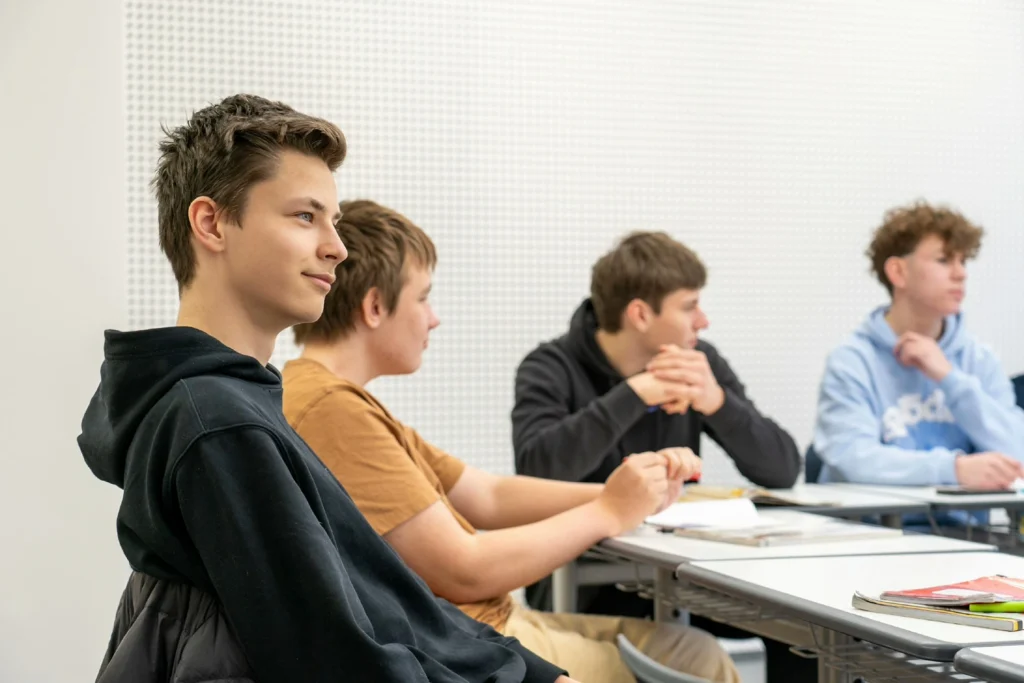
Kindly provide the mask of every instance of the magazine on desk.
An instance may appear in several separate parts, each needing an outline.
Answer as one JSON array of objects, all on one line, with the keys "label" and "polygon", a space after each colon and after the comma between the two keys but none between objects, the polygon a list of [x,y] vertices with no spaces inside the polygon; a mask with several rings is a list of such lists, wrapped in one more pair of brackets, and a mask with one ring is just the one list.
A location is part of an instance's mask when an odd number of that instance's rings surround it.
[{"label": "magazine on desk", "polygon": [[887,591],[877,594],[859,591],[854,594],[852,604],[854,608],[879,613],[1013,632],[1024,630],[1024,580],[995,575],[958,583],[910,590]]},{"label": "magazine on desk", "polygon": [[742,498],[694,503],[676,503],[657,515],[647,518],[647,524],[686,537],[749,546],[760,547],[885,538],[902,535],[902,530],[874,526],[787,510],[758,511],[751,500]]}]

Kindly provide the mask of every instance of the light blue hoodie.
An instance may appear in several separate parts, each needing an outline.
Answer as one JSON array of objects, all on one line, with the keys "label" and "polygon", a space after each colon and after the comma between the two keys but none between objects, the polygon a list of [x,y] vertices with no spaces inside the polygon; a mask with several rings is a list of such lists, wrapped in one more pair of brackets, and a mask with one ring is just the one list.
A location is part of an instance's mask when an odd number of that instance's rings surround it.
[{"label": "light blue hoodie", "polygon": [[900,364],[893,352],[897,337],[885,319],[886,306],[874,310],[858,331],[829,356],[820,390],[813,446],[824,463],[819,481],[898,485],[940,485],[957,483],[954,464],[956,455],[988,451],[1000,451],[1024,463],[1024,412],[1016,406],[1013,386],[991,350],[966,333],[961,315],[947,317],[939,345],[954,369],[940,382],[934,382],[919,370]]}]

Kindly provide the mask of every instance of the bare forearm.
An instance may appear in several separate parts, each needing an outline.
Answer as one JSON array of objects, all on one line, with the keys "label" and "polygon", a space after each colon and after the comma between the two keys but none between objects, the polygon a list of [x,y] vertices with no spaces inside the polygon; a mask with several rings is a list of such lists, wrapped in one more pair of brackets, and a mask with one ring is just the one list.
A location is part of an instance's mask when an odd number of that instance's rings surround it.
[{"label": "bare forearm", "polygon": [[442,596],[461,602],[470,602],[494,597],[537,581],[581,554],[597,542],[618,532],[618,520],[597,501],[592,501],[540,522],[479,534],[474,537],[471,557],[461,596]]},{"label": "bare forearm", "polygon": [[491,518],[485,528],[496,529],[504,529],[534,523],[572,509],[596,499],[604,486],[600,484],[576,483],[556,481],[524,476],[500,477],[494,486],[494,502]]}]

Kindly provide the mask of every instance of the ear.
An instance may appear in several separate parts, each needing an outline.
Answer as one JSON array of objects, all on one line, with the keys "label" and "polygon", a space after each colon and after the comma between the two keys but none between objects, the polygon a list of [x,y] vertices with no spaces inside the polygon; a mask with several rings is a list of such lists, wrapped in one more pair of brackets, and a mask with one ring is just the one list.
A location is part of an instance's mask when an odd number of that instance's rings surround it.
[{"label": "ear", "polygon": [[376,287],[372,287],[363,298],[361,306],[361,311],[363,323],[371,330],[376,329],[380,326],[386,316],[386,312],[380,290]]},{"label": "ear", "polygon": [[196,242],[198,248],[213,252],[222,252],[225,247],[223,224],[223,213],[215,201],[208,197],[202,196],[194,199],[189,206],[188,213],[192,237]]},{"label": "ear", "polygon": [[623,321],[625,327],[627,324],[642,333],[647,331],[654,317],[653,311],[649,305],[641,299],[633,299],[629,303],[623,313],[624,320]]},{"label": "ear", "polygon": [[889,281],[892,285],[894,290],[905,288],[907,283],[907,262],[905,258],[893,256],[888,258],[884,264],[884,272]]}]

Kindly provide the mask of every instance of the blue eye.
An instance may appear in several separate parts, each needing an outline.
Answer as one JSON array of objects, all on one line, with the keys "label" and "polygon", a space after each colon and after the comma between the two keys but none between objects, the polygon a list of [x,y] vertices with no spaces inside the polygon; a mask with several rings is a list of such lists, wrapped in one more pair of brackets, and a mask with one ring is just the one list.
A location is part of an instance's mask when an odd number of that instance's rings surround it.
[{"label": "blue eye", "polygon": [[310,212],[302,212],[296,215],[302,220],[304,220],[307,222],[312,222],[315,216]]}]

